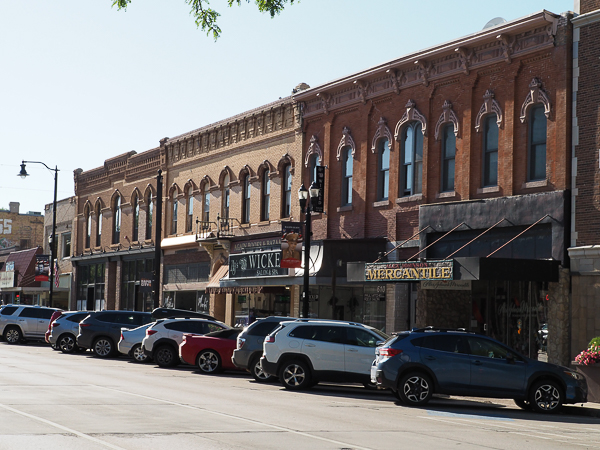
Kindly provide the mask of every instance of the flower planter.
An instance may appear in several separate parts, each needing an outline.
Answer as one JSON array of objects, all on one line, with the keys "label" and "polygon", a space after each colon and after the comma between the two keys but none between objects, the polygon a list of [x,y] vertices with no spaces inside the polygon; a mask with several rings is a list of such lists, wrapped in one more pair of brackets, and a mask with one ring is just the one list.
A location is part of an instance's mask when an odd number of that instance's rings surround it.
[{"label": "flower planter", "polygon": [[589,365],[585,365],[574,362],[572,364],[578,372],[582,374],[586,379],[588,387],[588,402],[593,402],[600,403],[600,363]]}]

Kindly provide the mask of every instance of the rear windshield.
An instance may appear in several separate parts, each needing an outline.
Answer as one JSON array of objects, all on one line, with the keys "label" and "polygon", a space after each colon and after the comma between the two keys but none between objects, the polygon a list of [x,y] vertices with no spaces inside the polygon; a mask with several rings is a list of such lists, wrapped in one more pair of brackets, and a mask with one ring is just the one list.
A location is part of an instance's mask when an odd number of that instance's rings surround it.
[{"label": "rear windshield", "polygon": [[247,329],[247,335],[252,336],[266,336],[272,332],[275,328],[279,326],[279,322],[275,321],[271,321],[265,322],[266,321],[261,321],[252,326]]}]

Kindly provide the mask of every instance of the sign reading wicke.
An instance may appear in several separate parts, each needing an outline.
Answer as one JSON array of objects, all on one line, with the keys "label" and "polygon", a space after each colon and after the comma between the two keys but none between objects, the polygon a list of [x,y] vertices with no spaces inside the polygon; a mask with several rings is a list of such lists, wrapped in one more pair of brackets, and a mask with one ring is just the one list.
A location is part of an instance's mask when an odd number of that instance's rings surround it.
[{"label": "sign reading wicke", "polygon": [[369,263],[365,264],[365,277],[366,281],[411,281],[434,280],[453,280],[453,260],[443,260],[441,261],[403,261],[376,263]]}]

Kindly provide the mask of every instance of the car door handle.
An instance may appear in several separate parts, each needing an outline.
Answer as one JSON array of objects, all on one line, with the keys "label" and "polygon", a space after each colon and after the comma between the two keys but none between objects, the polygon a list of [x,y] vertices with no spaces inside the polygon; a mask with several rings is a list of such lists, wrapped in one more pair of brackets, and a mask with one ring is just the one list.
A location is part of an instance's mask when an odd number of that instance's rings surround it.
[{"label": "car door handle", "polygon": [[356,349],[351,349],[353,348],[349,349],[348,348],[348,352],[358,352],[358,350]]},{"label": "car door handle", "polygon": [[312,344],[306,344],[306,347],[316,347],[316,345]]},{"label": "car door handle", "polygon": [[472,363],[475,365],[482,365],[482,362],[478,360],[476,360]]},{"label": "car door handle", "polygon": [[19,319],[19,321],[24,322],[25,322],[25,319]]}]

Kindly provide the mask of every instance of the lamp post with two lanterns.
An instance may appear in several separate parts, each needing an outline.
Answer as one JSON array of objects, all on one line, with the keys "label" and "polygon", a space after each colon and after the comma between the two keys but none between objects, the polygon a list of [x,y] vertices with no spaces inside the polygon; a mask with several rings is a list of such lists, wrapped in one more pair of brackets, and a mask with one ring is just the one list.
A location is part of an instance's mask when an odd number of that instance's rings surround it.
[{"label": "lamp post with two lanterns", "polygon": [[302,318],[309,318],[309,275],[310,251],[312,230],[311,221],[311,215],[314,205],[318,198],[320,189],[318,185],[314,181],[308,190],[305,187],[303,183],[298,192],[299,200],[301,211],[305,213],[304,247],[303,301],[302,308]]},{"label": "lamp post with two lanterns", "polygon": [[54,186],[53,209],[52,232],[49,240],[50,252],[50,261],[49,306],[53,307],[53,297],[54,275],[54,262],[56,254],[56,246],[55,242],[56,238],[56,219],[57,197],[57,182],[58,170],[57,166],[53,169],[46,165],[45,163],[37,161],[26,161],[22,160],[21,169],[19,175],[23,180],[29,175],[25,169],[26,163],[32,163],[41,164],[51,171],[54,171]]}]

